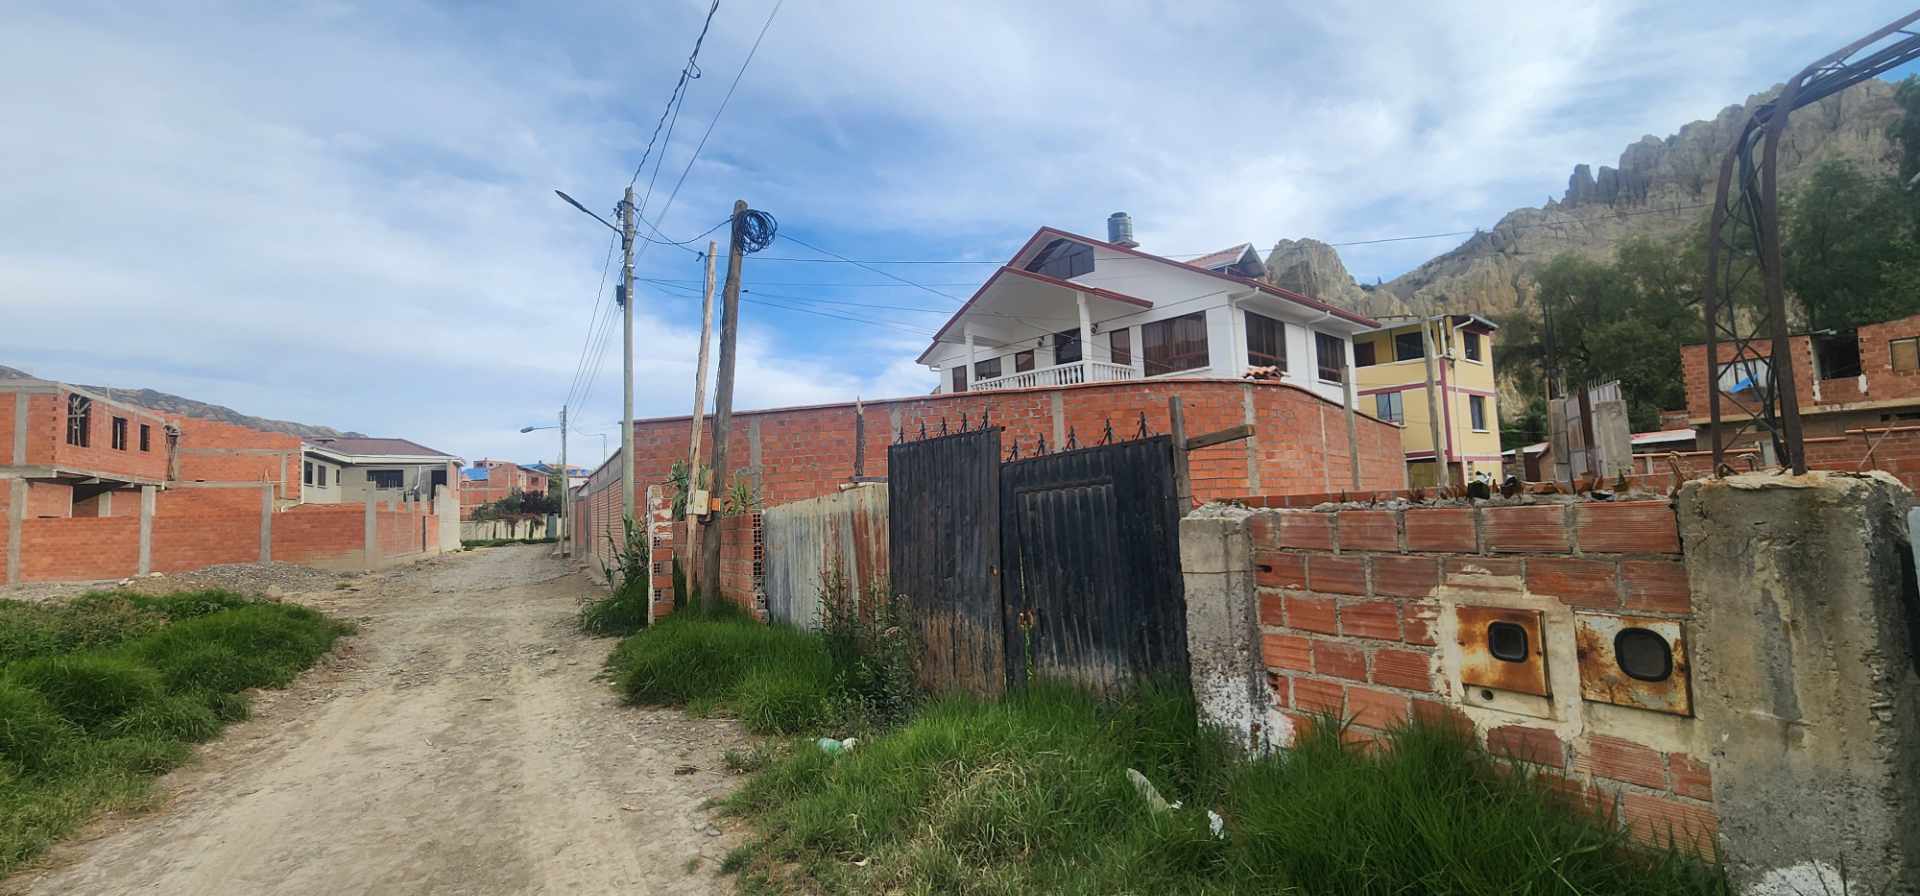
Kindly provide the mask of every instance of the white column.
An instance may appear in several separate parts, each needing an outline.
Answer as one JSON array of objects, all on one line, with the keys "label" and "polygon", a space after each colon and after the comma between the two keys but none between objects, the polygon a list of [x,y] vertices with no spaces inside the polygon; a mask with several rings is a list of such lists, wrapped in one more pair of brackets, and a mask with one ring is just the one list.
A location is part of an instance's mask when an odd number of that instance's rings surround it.
[{"label": "white column", "polygon": [[1075,292],[1078,315],[1078,332],[1081,346],[1083,382],[1091,382],[1093,378],[1090,363],[1094,357],[1092,342],[1092,329],[1085,293]]},{"label": "white column", "polygon": [[[970,324],[965,324],[964,328],[967,353],[966,367],[962,382],[972,384],[976,360],[976,346],[974,334]],[[948,385],[951,391],[951,380]]]}]

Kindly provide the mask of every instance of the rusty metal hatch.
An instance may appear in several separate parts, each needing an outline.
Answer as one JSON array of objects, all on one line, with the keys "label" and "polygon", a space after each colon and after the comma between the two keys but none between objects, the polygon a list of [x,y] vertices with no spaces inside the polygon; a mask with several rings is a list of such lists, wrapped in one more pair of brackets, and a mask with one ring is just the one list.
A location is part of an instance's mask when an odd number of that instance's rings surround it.
[{"label": "rusty metal hatch", "polygon": [[1544,696],[1551,695],[1541,611],[1536,610],[1467,606],[1455,607],[1457,639],[1462,651],[1460,674],[1462,685]]},{"label": "rusty metal hatch", "polygon": [[1575,613],[1576,648],[1583,700],[1684,716],[1691,716],[1690,663],[1682,622],[1671,619],[1591,613]]}]

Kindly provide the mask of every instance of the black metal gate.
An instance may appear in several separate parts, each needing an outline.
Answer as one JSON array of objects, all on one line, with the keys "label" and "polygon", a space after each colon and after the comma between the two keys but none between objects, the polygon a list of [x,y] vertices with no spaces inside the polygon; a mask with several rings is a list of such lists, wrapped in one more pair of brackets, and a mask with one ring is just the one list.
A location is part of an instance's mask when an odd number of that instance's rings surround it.
[{"label": "black metal gate", "polygon": [[1001,564],[998,510],[1001,478],[1000,429],[992,428],[890,446],[888,455],[889,503],[889,574],[893,592],[907,595],[922,652],[921,673],[923,684],[938,690],[959,690],[984,695],[1002,694],[1006,680],[1005,632],[998,579]]},{"label": "black metal gate", "polygon": [[1178,512],[1173,484],[1171,437],[1159,437],[1081,449],[1006,463],[1001,469],[1001,553],[1006,565],[1001,594],[1009,621],[1009,678],[1016,683],[1032,677],[1061,678],[1103,693],[1162,671],[1186,669],[1185,607],[1177,551]]},{"label": "black metal gate", "polygon": [[1173,439],[1164,435],[1001,462],[999,427],[893,444],[889,450],[889,551],[893,591],[907,595],[923,648],[922,679],[931,688],[993,695],[1035,677],[1060,678],[1103,693],[1163,671],[1185,673],[1185,608],[1177,545],[1179,512],[1174,483]]}]

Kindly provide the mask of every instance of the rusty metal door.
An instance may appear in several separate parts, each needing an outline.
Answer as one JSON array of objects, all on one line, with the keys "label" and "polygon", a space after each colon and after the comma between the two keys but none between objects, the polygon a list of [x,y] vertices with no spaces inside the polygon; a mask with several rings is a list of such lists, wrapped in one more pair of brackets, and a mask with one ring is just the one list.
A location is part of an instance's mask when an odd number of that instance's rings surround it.
[{"label": "rusty metal door", "polygon": [[1003,585],[1009,681],[1016,684],[1037,676],[1064,679],[1097,692],[1109,692],[1164,671],[1184,675],[1187,665],[1184,594],[1177,549],[1179,511],[1173,479],[1172,438],[1158,437],[1062,452],[1004,464],[1000,473],[1001,555],[1007,560]]},{"label": "rusty metal door", "polygon": [[1000,581],[1001,430],[997,427],[890,445],[888,453],[889,562],[892,591],[906,596],[921,648],[922,684],[935,691],[963,691],[991,697],[1003,694],[1007,679],[1005,626]]}]

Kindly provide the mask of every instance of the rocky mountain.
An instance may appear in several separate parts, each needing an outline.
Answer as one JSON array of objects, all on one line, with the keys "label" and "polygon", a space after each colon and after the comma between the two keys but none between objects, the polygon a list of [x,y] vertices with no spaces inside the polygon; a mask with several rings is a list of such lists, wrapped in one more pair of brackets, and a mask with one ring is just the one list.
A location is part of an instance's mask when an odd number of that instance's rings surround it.
[{"label": "rocky mountain", "polygon": [[[1499,315],[1531,301],[1531,270],[1564,252],[1603,259],[1628,236],[1689,239],[1705,219],[1717,183],[1719,162],[1756,105],[1776,95],[1779,87],[1721,111],[1713,120],[1692,122],[1664,139],[1648,135],[1624,149],[1616,166],[1575,165],[1563,197],[1536,208],[1516,209],[1457,247],[1378,287],[1364,287],[1354,282],[1331,247],[1312,239],[1277,241],[1267,261],[1270,280],[1373,316],[1444,310]],[[1878,79],[1865,81],[1795,112],[1780,147],[1782,191],[1789,192],[1826,160],[1848,160],[1871,170],[1891,172],[1897,165],[1899,147],[1887,132],[1902,113],[1894,100],[1895,84]]]},{"label": "rocky mountain", "polygon": [[[228,408],[150,389],[130,389],[97,385],[75,384],[113,399],[164,413],[229,423],[263,431],[288,433],[305,437],[357,437],[363,434],[355,432],[344,432],[327,427],[250,416]],[[0,365],[0,381],[12,379],[37,379],[33,375],[18,369]]]}]

